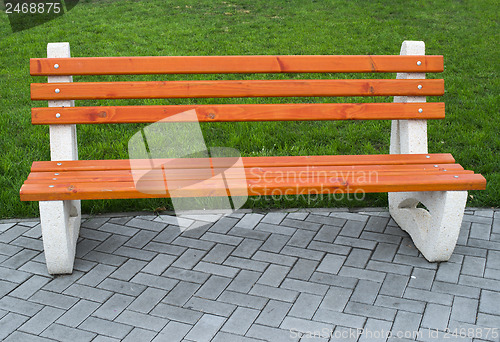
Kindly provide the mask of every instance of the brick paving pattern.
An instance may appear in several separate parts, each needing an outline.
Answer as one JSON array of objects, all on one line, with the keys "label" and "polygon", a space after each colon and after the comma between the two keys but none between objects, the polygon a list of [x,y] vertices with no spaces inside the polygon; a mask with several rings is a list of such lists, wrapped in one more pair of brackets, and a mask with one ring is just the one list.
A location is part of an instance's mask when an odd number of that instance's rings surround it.
[{"label": "brick paving pattern", "polygon": [[39,222],[35,220],[0,220],[0,340],[11,341],[273,341],[499,341],[500,315],[500,210],[467,209],[457,247],[450,261],[445,263],[428,263],[414,247],[408,235],[399,229],[385,209],[370,208],[350,211],[304,210],[294,212],[236,213],[222,218],[214,224],[205,222],[202,214],[178,220],[171,216],[121,214],[83,219],[73,275],[52,276],[46,270]]}]

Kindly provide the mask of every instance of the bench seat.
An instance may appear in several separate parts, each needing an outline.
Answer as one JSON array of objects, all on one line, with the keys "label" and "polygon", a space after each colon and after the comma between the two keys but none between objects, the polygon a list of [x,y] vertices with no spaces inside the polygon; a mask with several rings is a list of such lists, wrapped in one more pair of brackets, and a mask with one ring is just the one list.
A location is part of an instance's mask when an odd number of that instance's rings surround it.
[{"label": "bench seat", "polygon": [[[455,161],[451,154],[406,154],[396,155],[387,155],[285,156],[281,157],[243,157],[244,173],[248,190],[248,195],[269,195],[286,191],[287,195],[300,194],[371,192],[433,191],[464,190],[477,190],[484,189],[486,184],[484,177],[471,171],[465,170]],[[31,173],[20,191],[22,200],[36,201],[135,198],[169,197],[167,183],[155,194],[156,181],[164,179],[165,174],[169,180],[176,180],[176,185],[184,184],[185,195],[194,197],[215,196],[226,196],[229,189],[216,180],[206,179],[203,160],[190,158],[173,164],[166,159],[153,161],[153,165],[168,165],[168,169],[155,169],[140,180],[146,182],[139,191],[135,185],[129,160],[42,161],[33,163]],[[223,173],[228,178],[241,177],[241,173],[231,168],[231,159],[217,158],[218,162],[211,162],[219,167],[212,169],[215,174]],[[150,168],[152,160],[143,160],[144,169]],[[246,195],[247,189],[230,188],[232,194],[239,190]]]}]

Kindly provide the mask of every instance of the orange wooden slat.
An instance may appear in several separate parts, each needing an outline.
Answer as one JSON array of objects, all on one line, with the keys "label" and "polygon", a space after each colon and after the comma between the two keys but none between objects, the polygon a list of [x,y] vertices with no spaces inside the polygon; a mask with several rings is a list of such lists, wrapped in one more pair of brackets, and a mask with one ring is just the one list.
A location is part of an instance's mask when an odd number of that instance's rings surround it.
[{"label": "orange wooden slat", "polygon": [[[418,154],[344,155],[322,156],[289,156],[267,157],[242,157],[243,165],[248,168],[255,167],[278,167],[309,166],[330,165],[341,166],[364,165],[396,165],[419,164],[451,164],[456,162],[451,154],[444,154]],[[87,171],[110,170],[126,170],[130,169],[130,162],[127,158],[120,160],[88,160],[66,161],[38,161],[32,163],[31,172]],[[152,159],[134,160],[134,167],[138,169],[150,169],[152,164],[157,165],[163,164],[167,168],[178,168],[182,169],[193,168],[205,168],[208,161],[204,158],[187,158],[185,159]],[[212,162],[219,167],[231,167],[235,162],[235,158],[212,158]]]},{"label": "orange wooden slat", "polygon": [[[242,195],[248,190],[251,196],[262,195],[309,194],[329,193],[380,192],[425,191],[483,190],[486,186],[486,182],[483,176],[476,174],[463,174],[455,175],[450,173],[442,175],[429,175],[418,177],[414,175],[402,176],[380,176],[375,179],[360,180],[353,177],[339,178],[328,183],[323,182],[312,179],[299,182],[285,182],[281,181],[271,182],[258,179],[247,179],[246,184],[241,183],[238,188],[231,188],[231,194]],[[133,182],[104,182],[100,183],[92,182],[73,182],[64,184],[55,184],[52,188],[47,184],[39,184],[25,183],[21,188],[20,192],[21,200],[26,201],[55,200],[90,199],[110,199],[168,197],[170,195],[158,187],[156,182],[145,182],[141,184],[141,192],[137,190]],[[221,182],[209,180],[200,182],[184,181],[186,188],[182,196],[190,197],[223,196],[227,194],[226,189],[220,186]],[[182,186],[182,182],[178,182],[177,186]]]},{"label": "orange wooden slat", "polygon": [[415,80],[409,79],[401,80],[397,79],[351,80],[234,80],[212,81],[168,81],[134,82],[85,82],[63,83],[31,83],[31,100],[123,99],[170,98],[245,97],[278,97],[311,96],[439,96],[444,94],[444,80],[440,79]]},{"label": "orange wooden slat", "polygon": [[350,56],[336,55],[318,55],[314,56],[286,55],[284,56],[189,56],[123,57],[88,57],[66,58],[30,58],[30,74],[34,76],[49,75],[93,75],[116,74],[179,74],[202,73],[298,73],[365,72],[443,72],[443,56],[409,56],[387,55],[354,55]]},{"label": "orange wooden slat", "polygon": [[[458,164],[410,164],[406,165],[368,165],[346,166],[309,166],[287,167],[259,167],[245,168],[244,171],[247,178],[256,178],[263,175],[270,174],[275,174],[279,172],[290,174],[296,173],[299,177],[303,174],[314,173],[321,174],[325,173],[332,174],[336,173],[363,172],[395,173],[414,172],[457,172],[464,171],[462,166]],[[70,179],[105,178],[117,178],[132,177],[132,170],[127,169],[125,170],[91,171],[41,172],[33,172],[29,174],[28,181],[46,181]],[[216,174],[223,172],[227,176],[232,176],[241,175],[241,168],[222,169],[218,168],[208,169]],[[167,170],[169,175],[175,176],[179,175],[185,177],[187,172],[199,170],[197,169],[173,169]],[[152,176],[157,176],[160,172],[159,168],[151,171]],[[206,170],[202,170],[202,175],[206,175]]]},{"label": "orange wooden slat", "polygon": [[[175,115],[190,110],[196,110],[198,121],[203,122],[248,121],[336,120],[367,120],[422,119],[441,119],[445,117],[445,105],[441,103],[326,103],[304,104],[228,104],[214,105],[118,106],[76,107],[52,107],[32,108],[32,124],[66,124],[123,123],[156,122],[168,118],[169,122],[175,122]],[[185,120],[186,116],[180,116],[180,120]]]}]

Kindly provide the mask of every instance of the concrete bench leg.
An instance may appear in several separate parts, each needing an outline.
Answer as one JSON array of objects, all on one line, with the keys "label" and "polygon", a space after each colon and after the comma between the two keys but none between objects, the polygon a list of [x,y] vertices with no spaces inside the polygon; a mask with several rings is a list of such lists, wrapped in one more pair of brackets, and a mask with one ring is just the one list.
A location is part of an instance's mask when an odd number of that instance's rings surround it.
[{"label": "concrete bench leg", "polygon": [[43,244],[47,267],[50,274],[67,274],[72,273],[76,249],[76,245],[78,237],[81,220],[81,210],[80,201],[40,201],[39,204],[41,223]]},{"label": "concrete bench leg", "polygon": [[[466,204],[467,195],[467,191],[437,191],[435,192],[415,192],[389,193],[389,210],[392,217],[399,226],[410,235],[415,245],[427,260],[431,262],[446,261],[450,258],[455,247],[458,238]],[[421,202],[427,209],[416,207]]]}]

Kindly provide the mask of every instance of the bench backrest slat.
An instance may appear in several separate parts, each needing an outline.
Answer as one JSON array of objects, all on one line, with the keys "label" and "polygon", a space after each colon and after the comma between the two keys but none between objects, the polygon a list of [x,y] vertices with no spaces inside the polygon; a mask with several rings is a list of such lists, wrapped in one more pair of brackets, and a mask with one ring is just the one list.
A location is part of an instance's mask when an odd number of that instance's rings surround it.
[{"label": "bench backrest slat", "polygon": [[347,56],[341,55],[317,55],[313,56],[303,55],[286,55],[282,56],[192,56],[138,57],[88,57],[66,58],[30,58],[30,72],[32,76],[63,75],[107,75],[130,74],[172,74],[213,73],[339,73],[404,72],[443,72],[443,56],[437,56],[360,55]]},{"label": "bench backrest slat", "polygon": [[315,103],[311,104],[233,104],[211,105],[167,105],[145,106],[108,106],[86,107],[69,107],[65,108],[55,107],[32,108],[32,124],[71,124],[76,123],[85,124],[108,123],[153,123],[172,116],[168,121],[175,121],[175,115],[195,108],[199,122],[274,121],[325,120],[385,120],[408,119],[442,119],[445,115],[445,103]]},{"label": "bench backrest slat", "polygon": [[440,79],[416,80],[373,79],[367,80],[236,80],[212,81],[116,82],[90,82],[56,83],[45,84],[37,83],[31,84],[31,100],[96,99],[137,99],[160,98],[209,98],[244,97],[277,97],[330,96],[436,96],[444,95],[444,81]]}]

